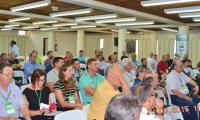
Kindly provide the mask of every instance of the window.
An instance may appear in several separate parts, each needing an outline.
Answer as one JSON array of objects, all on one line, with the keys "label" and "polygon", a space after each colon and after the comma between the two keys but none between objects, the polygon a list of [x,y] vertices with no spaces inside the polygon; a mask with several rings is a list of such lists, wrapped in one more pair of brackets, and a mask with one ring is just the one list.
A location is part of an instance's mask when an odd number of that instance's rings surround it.
[{"label": "window", "polygon": [[100,48],[101,50],[104,46],[104,39],[100,39]]},{"label": "window", "polygon": [[24,31],[18,31],[18,35],[23,36],[25,36],[26,32]]},{"label": "window", "polygon": [[138,57],[138,55],[139,54],[138,51],[139,51],[138,40],[136,40],[136,47],[135,52]]}]

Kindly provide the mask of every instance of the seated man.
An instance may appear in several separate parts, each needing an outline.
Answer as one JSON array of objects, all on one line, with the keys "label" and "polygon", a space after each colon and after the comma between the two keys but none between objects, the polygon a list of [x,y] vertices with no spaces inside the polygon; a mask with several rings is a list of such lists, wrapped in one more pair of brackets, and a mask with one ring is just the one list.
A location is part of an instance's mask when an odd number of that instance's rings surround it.
[{"label": "seated man", "polygon": [[59,75],[59,71],[61,67],[64,63],[64,61],[62,57],[55,57],[53,60],[53,64],[54,68],[50,71],[47,73],[47,84],[50,90],[53,90],[54,86],[54,84],[59,80],[58,73]]},{"label": "seated man", "polygon": [[100,83],[102,83],[105,78],[101,75],[97,73],[98,71],[98,67],[95,59],[92,58],[87,61],[87,70],[81,77],[79,81],[79,88],[81,96],[83,100],[83,104],[90,104],[92,97],[94,94],[96,89]]},{"label": "seated man", "polygon": [[114,96],[120,93],[118,89],[121,87],[122,88],[122,92],[126,94],[131,96],[132,95],[130,89],[126,80],[124,79],[122,70],[121,69],[120,65],[119,65],[115,63],[113,64],[107,68],[106,73],[106,80],[103,81],[97,88],[94,95],[88,111],[88,120],[94,120],[94,119],[98,120],[102,120],[104,119],[104,115],[106,111],[106,108],[109,102],[112,98]]},{"label": "seated man", "polygon": [[1,53],[0,58],[0,63],[8,63],[8,61],[9,59],[7,54],[5,53]]},{"label": "seated man", "polygon": [[19,61],[20,60],[16,58],[16,55],[13,51],[10,55],[10,60],[8,61],[12,67],[14,71],[15,70],[20,70],[22,66]]},{"label": "seated man", "polygon": [[106,63],[102,54],[99,54],[97,62],[99,69],[99,73],[102,75],[104,75],[105,71],[108,66],[108,63]]},{"label": "seated man", "polygon": [[[200,100],[195,96],[199,91],[199,86],[192,80],[186,75],[183,72],[182,62],[180,60],[176,60],[172,65],[173,70],[167,75],[166,84],[169,90],[171,97],[172,104],[176,105],[180,107],[187,107],[188,112],[182,111],[184,119],[187,120],[196,120],[198,119],[197,112],[194,107],[200,102]],[[188,83],[193,86],[194,95],[189,95],[189,90],[187,86],[185,85]]]},{"label": "seated man", "polygon": [[136,76],[136,74],[135,70],[131,69],[133,68],[131,64],[131,62],[128,58],[124,58],[121,62],[121,65],[123,70],[123,74],[126,81],[128,82],[130,88],[133,84],[134,84]]},{"label": "seated man", "polygon": [[73,58],[75,59],[72,59],[72,63],[74,71],[73,74],[73,79],[75,82],[77,88],[78,86],[78,84],[81,76],[82,76],[84,72],[81,68],[80,70],[80,63],[77,58]]},{"label": "seated man", "polygon": [[155,115],[156,99],[155,93],[152,86],[147,82],[143,82],[138,85],[134,94],[135,94],[139,101],[142,106],[142,109],[140,113],[140,120],[159,120],[159,118]]},{"label": "seated man", "polygon": [[13,71],[11,66],[8,64],[4,63],[0,63],[0,120],[17,120],[18,117],[20,117],[20,112],[21,112],[26,120],[31,120],[28,108],[27,100],[26,102],[19,87],[18,88],[15,84],[11,83]]},{"label": "seated man", "polygon": [[28,80],[28,79],[32,74],[35,69],[39,69],[41,66],[40,65],[35,63],[36,55],[36,53],[32,53],[34,52],[30,53],[29,58],[29,59],[24,65],[24,75],[26,80]]},{"label": "seated man", "polygon": [[48,58],[44,61],[44,65],[46,69],[51,63],[50,62],[50,58],[53,57],[53,51],[49,51],[47,52],[47,56]]},{"label": "seated man", "polygon": [[86,58],[84,56],[84,52],[85,51],[81,50],[80,49],[79,54],[76,58],[80,61],[78,62],[85,64],[86,62]]},{"label": "seated man", "polygon": [[139,103],[139,102],[136,97],[125,95],[127,94],[121,94],[114,96],[109,103],[107,107],[105,115],[104,120],[139,120],[140,110],[141,109]]}]

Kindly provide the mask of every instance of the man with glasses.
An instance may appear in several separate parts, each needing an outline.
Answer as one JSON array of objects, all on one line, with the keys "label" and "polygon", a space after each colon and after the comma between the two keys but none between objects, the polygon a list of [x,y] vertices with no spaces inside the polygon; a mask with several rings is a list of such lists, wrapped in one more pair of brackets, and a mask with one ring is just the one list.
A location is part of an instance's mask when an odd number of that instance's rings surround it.
[{"label": "man with glasses", "polygon": [[[196,111],[195,107],[200,101],[200,100],[196,95],[198,94],[199,90],[199,86],[192,80],[186,75],[183,72],[183,64],[180,60],[176,60],[172,65],[173,69],[167,76],[166,83],[170,93],[171,97],[172,104],[176,105],[180,107],[184,107],[186,106],[189,111],[188,112],[182,111],[184,119],[187,120],[197,120],[198,118],[197,113],[197,109]],[[187,83],[193,86],[193,88],[191,91],[194,95],[191,94],[190,96],[189,92],[190,93],[188,88],[186,84],[188,84]]]},{"label": "man with glasses", "polygon": [[8,56],[6,53],[2,53],[0,56],[0,63],[8,63],[8,59],[9,61]]},{"label": "man with glasses", "polygon": [[38,69],[42,67],[40,65],[35,63],[36,55],[36,53],[32,52],[31,54],[30,52],[29,59],[24,65],[24,75],[26,80],[28,80],[28,79],[32,74],[35,69]]},{"label": "man with glasses", "polygon": [[26,120],[31,120],[28,108],[28,105],[23,96],[21,91],[19,87],[18,87],[14,84],[11,83],[13,71],[11,66],[9,64],[5,63],[1,63],[0,66],[0,120],[17,120],[18,117],[20,117],[20,112],[21,112]]},{"label": "man with glasses", "polygon": [[106,111],[106,108],[109,102],[112,98],[114,96],[120,93],[118,89],[119,89],[120,86],[122,88],[122,92],[126,94],[131,96],[132,95],[129,87],[127,82],[124,78],[123,73],[119,64],[114,63],[106,69],[106,75],[105,73],[106,78],[97,88],[94,95],[91,103],[90,106],[88,113],[88,120],[102,120],[104,119],[104,115]]},{"label": "man with glasses", "polygon": [[[159,119],[155,114],[156,101],[156,97],[155,90],[154,92],[152,85],[147,82],[144,82],[140,83],[137,87],[135,92],[134,93],[138,99],[141,105],[142,105],[142,109],[140,113],[140,120],[159,120]],[[146,78],[149,79],[153,79],[152,77],[150,78]]]}]

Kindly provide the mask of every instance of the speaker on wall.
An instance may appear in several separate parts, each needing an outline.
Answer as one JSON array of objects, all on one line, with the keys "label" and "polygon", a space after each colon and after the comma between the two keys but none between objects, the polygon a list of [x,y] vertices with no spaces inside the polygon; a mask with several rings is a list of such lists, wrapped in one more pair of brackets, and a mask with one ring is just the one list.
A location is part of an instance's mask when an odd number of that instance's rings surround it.
[{"label": "speaker on wall", "polygon": [[118,37],[114,37],[114,46],[118,46]]}]

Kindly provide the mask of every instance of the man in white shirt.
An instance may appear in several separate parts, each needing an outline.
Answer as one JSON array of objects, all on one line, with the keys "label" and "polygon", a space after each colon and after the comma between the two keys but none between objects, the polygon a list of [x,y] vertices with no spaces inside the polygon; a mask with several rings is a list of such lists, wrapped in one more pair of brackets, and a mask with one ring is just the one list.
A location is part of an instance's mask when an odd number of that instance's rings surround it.
[{"label": "man in white shirt", "polygon": [[53,61],[54,68],[50,71],[47,73],[47,84],[51,91],[52,90],[53,90],[55,82],[57,82],[59,79],[58,74],[61,67],[64,63],[64,61],[62,57],[55,57]]},{"label": "man in white shirt", "polygon": [[104,75],[106,68],[109,66],[108,63],[105,62],[103,55],[99,54],[97,62],[99,69],[99,73],[102,75]]},{"label": "man in white shirt", "polygon": [[[176,60],[172,65],[173,69],[167,76],[166,83],[170,93],[171,97],[172,104],[176,105],[182,108],[183,107],[186,109],[181,109],[183,114],[184,119],[187,120],[191,119],[192,120],[197,120],[198,118],[197,114],[197,110],[195,110],[195,106],[196,106],[200,100],[197,96],[194,96],[197,95],[199,91],[199,87],[196,83],[183,73],[183,65],[181,61],[180,60]],[[189,94],[189,90],[186,84],[188,84],[187,83],[193,86],[194,95],[190,95]]]},{"label": "man in white shirt", "polygon": [[128,82],[130,88],[131,87],[134,85],[134,84],[136,76],[136,74],[135,70],[131,69],[133,68],[131,64],[131,62],[128,58],[124,58],[121,62],[122,70],[123,68],[123,74],[126,81]]},{"label": "man in white shirt", "polygon": [[10,43],[10,47],[11,45],[10,49],[10,53],[15,53],[18,60],[19,58],[19,48],[16,44],[16,41],[13,41],[13,39]]},{"label": "man in white shirt", "polygon": [[142,108],[140,112],[140,120],[159,120],[159,119],[155,114],[156,98],[156,96],[152,86],[146,82],[145,83],[143,82],[141,83],[137,86],[135,94],[142,106]]}]

